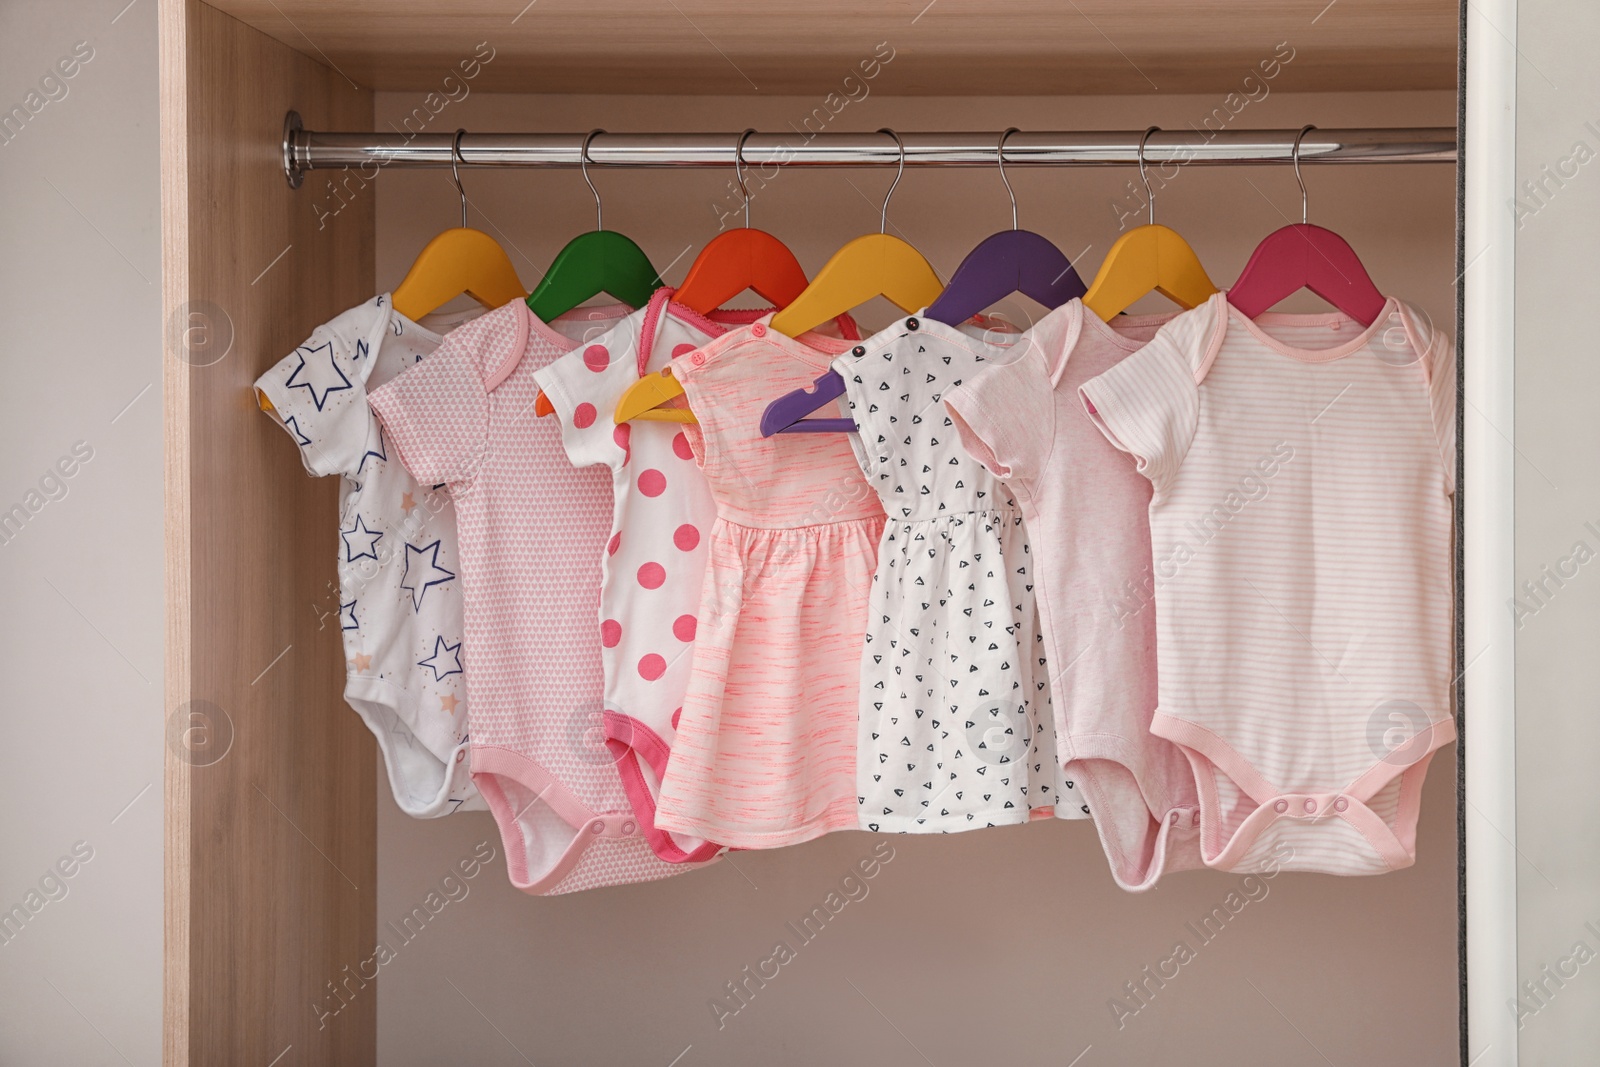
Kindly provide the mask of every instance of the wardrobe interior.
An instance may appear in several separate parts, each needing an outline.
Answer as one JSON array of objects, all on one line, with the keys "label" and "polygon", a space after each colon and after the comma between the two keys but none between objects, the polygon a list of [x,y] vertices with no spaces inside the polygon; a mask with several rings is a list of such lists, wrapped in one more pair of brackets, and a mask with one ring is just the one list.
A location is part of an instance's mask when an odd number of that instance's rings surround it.
[{"label": "wardrobe interior", "polygon": [[[333,480],[310,479],[251,400],[250,383],[332,315],[395,285],[432,235],[461,221],[450,170],[312,171],[292,190],[278,160],[283,116],[292,107],[311,130],[440,132],[737,131],[1044,130],[1455,126],[1456,10],[1450,3],[1282,3],[1045,5],[824,3],[770,17],[751,5],[737,34],[734,3],[589,5],[553,0],[493,12],[441,3],[386,6],[163,2],[168,317],[186,305],[226,317],[231,352],[216,363],[169,361],[169,704],[203,700],[227,710],[235,750],[209,767],[175,759],[168,773],[167,1060],[282,1063],[483,1064],[1144,1063],[1179,1054],[1196,1063],[1457,1063],[1459,1009],[1456,757],[1448,748],[1426,779],[1415,867],[1378,878],[1181,872],[1139,896],[1113,885],[1091,824],[1052,822],[938,837],[838,833],[795,848],[737,854],[679,878],[541,900],[508,885],[499,833],[485,811],[416,822],[395,808],[367,730],[343,704],[339,644],[318,613],[335,581]],[[1413,302],[1451,334],[1456,324],[1456,168],[1446,164],[1304,166],[1309,219],[1347,237],[1382,290]],[[1267,232],[1300,219],[1301,191],[1289,166],[1149,168],[1155,220],[1178,230],[1225,286]],[[744,218],[732,171],[591,169],[607,226],[636,240],[673,285],[709,238]],[[749,176],[751,218],[815,270],[847,239],[876,230],[893,169],[794,168]],[[529,286],[568,239],[595,224],[595,201],[577,170],[463,168],[470,223],[496,236]],[[1121,231],[1149,217],[1136,167],[1010,169],[1020,224],[1047,236],[1089,273]],[[1011,223],[1011,200],[993,168],[908,168],[889,203],[887,226],[922,251],[944,278],[975,243]],[[496,854],[368,983],[342,981],[388,922],[399,924],[464,858]],[[879,869],[814,938],[798,943],[789,931],[868,856]],[[729,1014],[712,1008],[782,939],[798,952]],[[997,311],[1025,326],[1041,309],[1015,296]],[[868,332],[895,314],[882,301],[858,313]],[[1193,957],[1160,975],[1180,941]],[[1302,292],[1283,311],[1324,307]]]}]

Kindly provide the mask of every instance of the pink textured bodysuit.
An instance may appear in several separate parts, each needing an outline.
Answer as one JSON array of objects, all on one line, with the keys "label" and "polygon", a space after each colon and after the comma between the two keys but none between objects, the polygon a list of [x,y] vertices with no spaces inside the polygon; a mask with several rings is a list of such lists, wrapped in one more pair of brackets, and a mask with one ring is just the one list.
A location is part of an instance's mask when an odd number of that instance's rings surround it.
[{"label": "pink textured bodysuit", "polygon": [[673,370],[700,422],[689,438],[717,503],[691,675],[657,810],[657,826],[743,848],[776,848],[858,825],[855,768],[860,659],[878,543],[886,520],[877,496],[866,483],[845,434],[781,434],[763,439],[758,425],[767,403],[791,389],[810,386],[851,343],[811,334],[789,339],[761,320],[673,360]]},{"label": "pink textured bodysuit", "polygon": [[526,892],[547,895],[666,877],[692,867],[663,861],[652,852],[603,737],[603,677],[600,636],[593,620],[602,578],[597,564],[610,533],[612,495],[607,472],[598,468],[574,469],[566,458],[557,421],[536,418],[536,372],[580,343],[562,332],[594,336],[613,326],[623,311],[587,309],[547,327],[519,299],[449,334],[434,355],[372,393],[370,400],[407,468],[423,483],[447,482],[457,510],[465,613],[465,647],[446,651],[461,656],[473,712],[470,728],[472,776],[501,828],[511,881]]}]

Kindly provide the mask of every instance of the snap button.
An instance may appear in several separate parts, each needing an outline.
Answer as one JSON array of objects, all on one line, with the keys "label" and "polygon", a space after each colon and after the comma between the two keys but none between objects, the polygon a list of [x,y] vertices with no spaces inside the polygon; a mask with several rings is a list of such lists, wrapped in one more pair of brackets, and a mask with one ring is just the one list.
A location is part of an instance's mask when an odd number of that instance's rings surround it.
[{"label": "snap button", "polygon": [[1200,824],[1201,819],[1199,810],[1195,810],[1192,814],[1191,821],[1191,826],[1198,827]]},{"label": "snap button", "polygon": [[1180,814],[1176,811],[1170,812],[1169,821],[1171,825],[1176,826],[1180,818]]},{"label": "snap button", "polygon": [[623,823],[621,828],[624,835],[632,835],[635,831],[637,827],[634,821],[628,820]]},{"label": "snap button", "polygon": [[1274,805],[1274,810],[1280,814],[1286,812],[1288,808],[1288,801],[1279,798]]},{"label": "snap button", "polygon": [[907,329],[914,331],[919,328],[919,323],[917,317],[909,317],[906,321],[906,325]]},{"label": "snap button", "polygon": [[691,361],[695,367],[702,366],[706,363],[706,358],[703,353],[695,352],[691,357]]},{"label": "snap button", "polygon": [[457,752],[455,758],[455,762],[459,764],[464,760],[466,754],[464,750]]},{"label": "snap button", "polygon": [[1342,812],[1348,809],[1348,802],[1347,798],[1341,796],[1335,800],[1333,805],[1336,810]]},{"label": "snap button", "polygon": [[598,835],[602,833],[604,829],[603,820],[597,820],[590,824],[590,832],[594,835]]},{"label": "snap button", "polygon": [[1317,804],[1315,800],[1309,798],[1304,801],[1304,810],[1308,813],[1314,813],[1317,809]]},{"label": "snap button", "polygon": [[757,323],[752,326],[752,334],[756,337],[765,337],[768,328],[762,323]]},{"label": "snap button", "polygon": [[866,351],[865,347],[861,345],[857,345],[852,350],[852,354],[855,356],[860,357],[865,355]]}]

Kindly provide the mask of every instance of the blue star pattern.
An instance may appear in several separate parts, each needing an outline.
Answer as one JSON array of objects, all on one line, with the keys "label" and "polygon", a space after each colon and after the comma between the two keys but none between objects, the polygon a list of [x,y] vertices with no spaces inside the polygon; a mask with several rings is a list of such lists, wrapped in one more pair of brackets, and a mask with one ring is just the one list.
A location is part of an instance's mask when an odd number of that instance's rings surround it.
[{"label": "blue star pattern", "polygon": [[341,630],[355,630],[360,627],[355,615],[355,607],[357,602],[354,598],[350,603],[340,603]]},{"label": "blue star pattern", "polygon": [[420,611],[421,604],[428,588],[453,580],[456,574],[440,566],[437,561],[442,541],[436,540],[422,548],[406,542],[405,568],[399,587],[411,593],[415,610]]},{"label": "blue star pattern", "polygon": [[299,446],[303,448],[311,445],[311,440],[299,426],[296,416],[289,416],[283,419],[284,424],[290,431]]},{"label": "blue star pattern", "polygon": [[332,342],[328,341],[314,348],[300,347],[295,353],[299,358],[299,363],[284,383],[287,388],[308,388],[318,412],[322,410],[329,395],[334,392],[352,389],[351,382],[338,366]]},{"label": "blue star pattern", "polygon": [[453,645],[447,643],[442,636],[436,636],[436,642],[432,657],[418,662],[418,665],[434,672],[434,681],[437,682],[450,675],[462,673],[463,669],[460,662],[460,641]]},{"label": "blue star pattern", "polygon": [[379,558],[376,550],[377,542],[384,534],[366,528],[363,518],[359,514],[351,529],[340,531],[346,551],[346,562],[353,562],[358,559],[370,557],[375,560]]},{"label": "blue star pattern", "polygon": [[387,461],[386,448],[381,423],[377,426],[378,434],[378,446],[376,451],[369,448],[362,456],[354,477],[359,477],[364,470],[368,457],[375,457],[381,461]]}]

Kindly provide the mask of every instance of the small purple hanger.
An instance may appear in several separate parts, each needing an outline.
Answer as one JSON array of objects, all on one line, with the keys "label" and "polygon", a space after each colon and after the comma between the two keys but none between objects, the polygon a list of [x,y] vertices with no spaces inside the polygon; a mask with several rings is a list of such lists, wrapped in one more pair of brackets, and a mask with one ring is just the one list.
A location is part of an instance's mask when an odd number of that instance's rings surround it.
[{"label": "small purple hanger", "polygon": [[[1004,170],[1004,144],[1016,128],[1009,128],[1001,134],[997,155],[1001,177],[1011,198],[1013,228],[987,237],[962,260],[942,294],[924,312],[929,319],[955,327],[1013,292],[1028,296],[1051,310],[1087,293],[1087,288],[1066,256],[1052,243],[1037,233],[1019,230],[1015,196]],[[769,404],[762,415],[761,432],[765,438],[777,433],[825,432],[855,432],[859,427],[849,418],[806,418],[846,394],[845,384],[838,372],[831,370],[815,380],[811,389],[795,389]],[[914,317],[907,324],[916,329]]]}]

